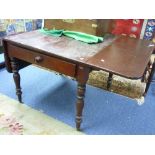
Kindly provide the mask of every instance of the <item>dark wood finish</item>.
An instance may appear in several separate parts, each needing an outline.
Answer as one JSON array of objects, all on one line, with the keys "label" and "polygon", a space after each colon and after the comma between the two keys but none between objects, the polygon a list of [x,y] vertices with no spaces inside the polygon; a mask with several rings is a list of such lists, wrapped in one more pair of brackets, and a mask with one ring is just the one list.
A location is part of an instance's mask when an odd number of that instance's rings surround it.
[{"label": "dark wood finish", "polygon": [[112,29],[113,20],[107,19],[45,19],[44,22],[44,28],[53,29],[62,29],[76,31],[82,32],[90,34],[99,36],[103,36],[106,33],[111,33]]},{"label": "dark wood finish", "polygon": [[80,130],[80,126],[82,121],[82,113],[84,105],[85,90],[87,81],[89,76],[90,68],[87,68],[83,66],[78,66],[77,77],[76,77],[78,84],[77,96],[76,111],[77,111],[76,116],[76,126],[77,130]]},{"label": "dark wood finish", "polygon": [[113,74],[111,73],[109,73],[109,75],[107,83],[107,90],[111,89],[109,88],[111,87]]},{"label": "dark wood finish", "polygon": [[5,53],[4,51],[5,65],[8,72],[12,73],[11,62],[11,61],[8,55],[7,44],[7,42],[3,40],[3,46]]},{"label": "dark wood finish", "polygon": [[147,66],[142,77],[141,82],[146,82],[146,78],[147,70]]},{"label": "dark wood finish", "polygon": [[[9,43],[7,41],[3,40],[3,46],[5,53],[4,51],[5,64],[6,68],[9,73],[12,73],[11,62],[8,51],[8,45]],[[27,62],[19,59],[16,59],[16,63],[17,61],[19,65],[18,68],[19,70],[30,65],[31,64]]]},{"label": "dark wood finish", "polygon": [[86,84],[84,84],[78,83],[77,99],[76,110],[77,108],[76,112],[77,110],[76,119],[76,126],[77,130],[80,130],[80,126],[82,121],[82,112],[84,105],[85,90]]},{"label": "dark wood finish", "polygon": [[149,74],[150,75],[152,67],[151,66],[151,62],[149,62],[142,77],[141,81],[143,82],[147,82],[148,81],[147,77],[148,75],[146,74]]},{"label": "dark wood finish", "polygon": [[18,67],[18,63],[17,63],[15,58],[11,58],[11,64],[13,75],[14,80],[16,87],[16,94],[18,97],[19,102],[22,103],[22,95],[21,97],[22,93],[20,85],[20,76],[18,70],[19,70]]},{"label": "dark wood finish", "polygon": [[77,130],[80,130],[80,127],[82,119],[82,112],[84,105],[84,99],[86,83],[88,79],[90,70],[104,70],[110,72],[109,81],[108,85],[110,86],[112,74],[122,75],[121,76],[133,79],[141,78],[143,75],[152,53],[154,48],[152,42],[148,41],[144,41],[120,36],[112,38],[106,38],[103,43],[95,44],[88,44],[80,42],[70,38],[64,37],[56,37],[48,36],[37,31],[32,32],[28,32],[12,36],[5,37],[3,41],[5,52],[5,61],[6,67],[9,72],[13,72],[14,79],[16,86],[16,90],[18,97],[19,101],[22,102],[21,96],[20,77],[18,71],[24,67],[28,66],[30,64],[36,64],[43,67],[54,70],[62,74],[68,75],[72,77],[76,78],[78,85],[76,111],[76,124]]},{"label": "dark wood finish", "polygon": [[109,72],[123,76],[127,78],[134,79],[138,79],[142,77],[146,67],[149,61],[154,48],[154,44],[149,41],[132,38],[124,37],[126,36],[121,36],[113,43],[99,52],[94,56],[87,61],[88,64],[93,66],[93,68],[95,68],[105,70]]},{"label": "dark wood finish", "polygon": [[137,79],[142,77],[149,60],[154,48],[154,44],[150,41],[143,40],[122,36],[118,36],[115,40],[111,39],[105,39],[104,43],[96,44],[89,44],[83,43],[67,37],[55,37],[44,35],[37,31],[32,31],[34,32],[29,32],[12,36],[5,37],[5,41],[9,42],[17,46],[40,53],[45,55],[52,56],[63,59],[64,61],[71,62],[78,64],[83,64],[88,66],[93,69],[100,70],[104,70],[124,77],[133,79]]},{"label": "dark wood finish", "polygon": [[22,34],[11,36],[7,36],[3,41],[6,48],[5,52],[8,57],[7,47],[8,45],[6,44],[10,44],[26,49],[31,50],[35,52],[43,54],[51,57],[52,56],[59,58],[61,58],[67,61],[70,61],[78,63],[80,62],[85,64],[86,61],[97,53],[102,49],[109,45],[110,44],[114,41],[115,37],[111,37],[106,39],[105,40],[103,43],[97,44],[88,44],[78,41],[75,40],[71,38],[65,37],[54,37],[45,35],[38,31],[34,31],[30,32],[27,32]]},{"label": "dark wood finish", "polygon": [[33,64],[36,64],[41,66],[44,67],[51,69],[69,76],[74,77],[75,75],[75,71],[76,65],[65,61],[54,57],[50,57],[43,54],[38,53],[30,50],[26,49],[10,44],[8,44],[8,51],[10,51],[9,54],[10,57],[15,57],[22,60],[29,62]]},{"label": "dark wood finish", "polygon": [[144,96],[147,94],[149,87],[152,81],[153,76],[155,71],[155,60],[154,58],[154,63],[153,63],[151,72],[149,76],[147,84],[145,89]]}]

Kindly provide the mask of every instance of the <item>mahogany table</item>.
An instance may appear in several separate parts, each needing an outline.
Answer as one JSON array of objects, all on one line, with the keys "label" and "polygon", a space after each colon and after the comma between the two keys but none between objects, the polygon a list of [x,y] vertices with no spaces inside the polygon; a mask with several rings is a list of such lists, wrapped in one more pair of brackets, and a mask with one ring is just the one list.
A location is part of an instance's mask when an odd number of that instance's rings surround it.
[{"label": "mahogany table", "polygon": [[116,74],[128,78],[133,79],[137,79],[142,77],[149,61],[154,48],[154,44],[149,41],[130,38],[123,36],[107,37],[103,43],[95,44],[87,44],[70,38],[64,37],[54,37],[43,34],[37,30],[36,31],[28,32],[20,34],[9,36],[4,38],[3,42],[5,58],[5,62],[8,72],[13,73],[13,77],[15,82],[16,88],[16,93],[20,102],[22,102],[20,80],[19,70],[31,64],[36,64],[39,66],[44,67],[75,78],[78,84],[77,88],[76,119],[76,126],[77,130],[80,130],[80,126],[82,119],[82,112],[84,105],[84,101],[85,89],[89,74],[93,70],[102,70],[107,71],[111,74]]}]

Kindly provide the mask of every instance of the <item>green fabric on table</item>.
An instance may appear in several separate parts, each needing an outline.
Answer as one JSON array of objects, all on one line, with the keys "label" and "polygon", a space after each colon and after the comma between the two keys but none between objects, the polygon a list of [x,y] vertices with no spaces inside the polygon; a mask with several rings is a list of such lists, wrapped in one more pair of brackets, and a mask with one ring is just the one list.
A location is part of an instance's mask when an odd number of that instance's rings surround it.
[{"label": "green fabric on table", "polygon": [[62,35],[73,38],[76,40],[85,42],[86,43],[98,43],[103,42],[104,38],[103,40],[103,37],[100,37],[84,33],[80,32],[73,31],[61,30],[55,30],[41,29],[40,32],[41,32],[48,35],[59,37],[63,36]]},{"label": "green fabric on table", "polygon": [[63,35],[63,31],[65,30],[52,30],[44,29],[40,29],[40,33],[41,32],[45,34],[53,36],[60,37]]}]

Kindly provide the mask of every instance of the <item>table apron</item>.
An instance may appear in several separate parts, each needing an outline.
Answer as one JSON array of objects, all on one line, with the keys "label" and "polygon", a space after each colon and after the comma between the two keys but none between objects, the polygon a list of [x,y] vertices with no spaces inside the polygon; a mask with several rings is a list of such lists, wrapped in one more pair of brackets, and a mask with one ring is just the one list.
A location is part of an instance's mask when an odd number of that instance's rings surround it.
[{"label": "table apron", "polygon": [[7,48],[9,57],[13,57],[18,58],[18,59],[23,60],[32,64],[36,64],[43,67],[53,70],[66,75],[73,77],[75,77],[76,73],[76,64],[69,62],[66,61],[61,59],[50,56],[44,55],[46,54],[41,54],[37,52],[27,49],[10,44],[8,44]]}]

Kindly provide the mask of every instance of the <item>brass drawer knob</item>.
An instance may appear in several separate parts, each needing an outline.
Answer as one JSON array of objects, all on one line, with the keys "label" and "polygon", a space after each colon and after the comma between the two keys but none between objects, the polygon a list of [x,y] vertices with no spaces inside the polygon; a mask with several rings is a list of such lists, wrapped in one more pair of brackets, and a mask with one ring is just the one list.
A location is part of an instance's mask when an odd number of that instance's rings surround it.
[{"label": "brass drawer knob", "polygon": [[39,56],[36,56],[34,60],[35,60],[36,63],[39,63],[43,61],[43,57]]}]

